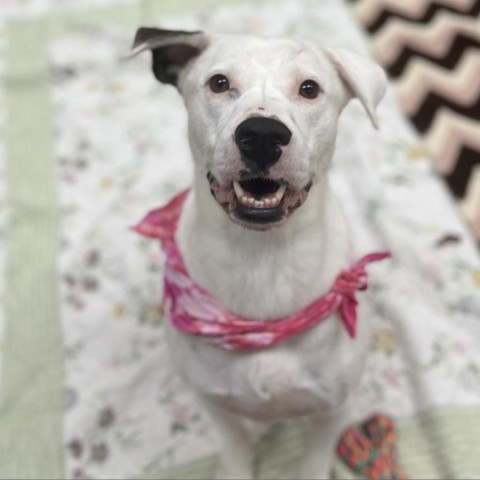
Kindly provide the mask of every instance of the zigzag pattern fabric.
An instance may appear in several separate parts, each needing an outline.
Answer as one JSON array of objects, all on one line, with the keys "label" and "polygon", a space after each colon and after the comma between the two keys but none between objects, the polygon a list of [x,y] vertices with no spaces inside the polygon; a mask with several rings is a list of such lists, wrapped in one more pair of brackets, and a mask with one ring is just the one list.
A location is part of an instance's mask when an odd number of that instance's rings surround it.
[{"label": "zigzag pattern fabric", "polygon": [[423,137],[425,144],[432,156],[436,170],[444,177],[476,237],[480,242],[480,24],[479,20],[480,0],[353,0],[353,7],[356,17],[372,37],[373,50],[379,62],[384,66],[396,88],[401,103],[410,119]]}]

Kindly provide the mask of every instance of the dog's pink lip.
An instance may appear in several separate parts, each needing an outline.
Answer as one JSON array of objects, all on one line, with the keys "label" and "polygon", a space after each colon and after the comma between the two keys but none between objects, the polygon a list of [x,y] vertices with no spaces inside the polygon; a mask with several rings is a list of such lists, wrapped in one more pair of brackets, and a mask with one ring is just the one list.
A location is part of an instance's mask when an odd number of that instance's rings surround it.
[{"label": "dog's pink lip", "polygon": [[[207,176],[209,182],[212,195],[233,221],[246,227],[258,230],[263,230],[280,224],[305,202],[312,184],[310,181],[303,189],[293,189],[285,180],[265,179],[276,183],[278,186],[285,185],[285,192],[280,202],[276,205],[263,205],[262,208],[255,208],[255,204],[251,205],[247,204],[242,205],[234,191],[234,180],[226,186],[222,186],[210,172]],[[241,182],[245,185],[245,178],[237,182]],[[251,176],[250,180],[256,178]]]}]

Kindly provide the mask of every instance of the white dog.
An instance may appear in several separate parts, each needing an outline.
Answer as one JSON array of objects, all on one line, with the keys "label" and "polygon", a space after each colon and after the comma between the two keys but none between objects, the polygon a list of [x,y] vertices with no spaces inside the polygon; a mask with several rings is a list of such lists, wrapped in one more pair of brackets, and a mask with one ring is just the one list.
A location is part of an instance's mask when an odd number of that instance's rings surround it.
[{"label": "white dog", "polygon": [[[328,186],[327,173],[334,149],[338,117],[350,98],[357,97],[376,126],[375,108],[385,93],[386,77],[382,69],[365,57],[340,49],[326,48],[309,41],[229,35],[221,35],[142,28],[136,33],[133,54],[151,49],[154,75],[162,82],[175,85],[183,96],[189,117],[189,138],[195,165],[193,186],[184,203],[175,238],[189,276],[232,315],[262,323],[294,315],[331,291],[337,277],[358,260],[342,211]],[[168,341],[173,361],[181,376],[197,391],[221,435],[222,466],[219,478],[252,479],[252,448],[244,419],[270,422],[296,415],[311,415],[311,432],[298,478],[328,478],[336,442],[348,419],[348,400],[361,375],[367,351],[369,324],[359,307],[357,335],[349,335],[336,312],[302,332],[274,345],[239,351],[217,345],[168,324]]]}]

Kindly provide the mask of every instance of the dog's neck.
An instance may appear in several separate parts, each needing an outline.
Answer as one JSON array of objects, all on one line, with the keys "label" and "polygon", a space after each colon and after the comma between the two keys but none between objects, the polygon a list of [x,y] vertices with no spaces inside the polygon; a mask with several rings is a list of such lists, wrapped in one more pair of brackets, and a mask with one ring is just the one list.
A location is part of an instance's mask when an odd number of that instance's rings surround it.
[{"label": "dog's neck", "polygon": [[234,223],[211,196],[207,181],[200,175],[196,175],[194,187],[184,207],[177,233],[177,242],[191,277],[219,300],[226,310],[237,315],[254,320],[273,320],[297,312],[328,291],[339,272],[353,260],[343,215],[329,188],[327,179],[323,178],[311,188],[307,201],[280,226],[261,232],[246,229]]}]

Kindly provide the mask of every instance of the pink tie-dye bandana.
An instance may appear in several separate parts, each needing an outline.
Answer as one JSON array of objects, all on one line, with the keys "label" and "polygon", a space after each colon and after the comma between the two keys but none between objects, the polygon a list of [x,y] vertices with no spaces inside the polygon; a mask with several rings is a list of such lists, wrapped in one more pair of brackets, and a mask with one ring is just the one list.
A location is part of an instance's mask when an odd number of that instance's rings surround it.
[{"label": "pink tie-dye bandana", "polygon": [[149,213],[133,230],[142,235],[160,239],[166,258],[164,281],[164,305],[165,313],[175,327],[184,332],[202,337],[212,343],[229,350],[245,350],[268,347],[285,340],[317,324],[336,311],[349,335],[354,338],[356,333],[357,305],[355,294],[356,290],[364,290],[368,287],[365,268],[368,263],[381,260],[391,256],[390,252],[382,253],[373,253],[364,257],[347,271],[340,272],[330,291],[296,314],[284,318],[271,321],[254,321],[235,316],[225,311],[214,297],[193,281],[187,271],[174,238],[178,222],[188,190],[174,197],[166,206]]}]

